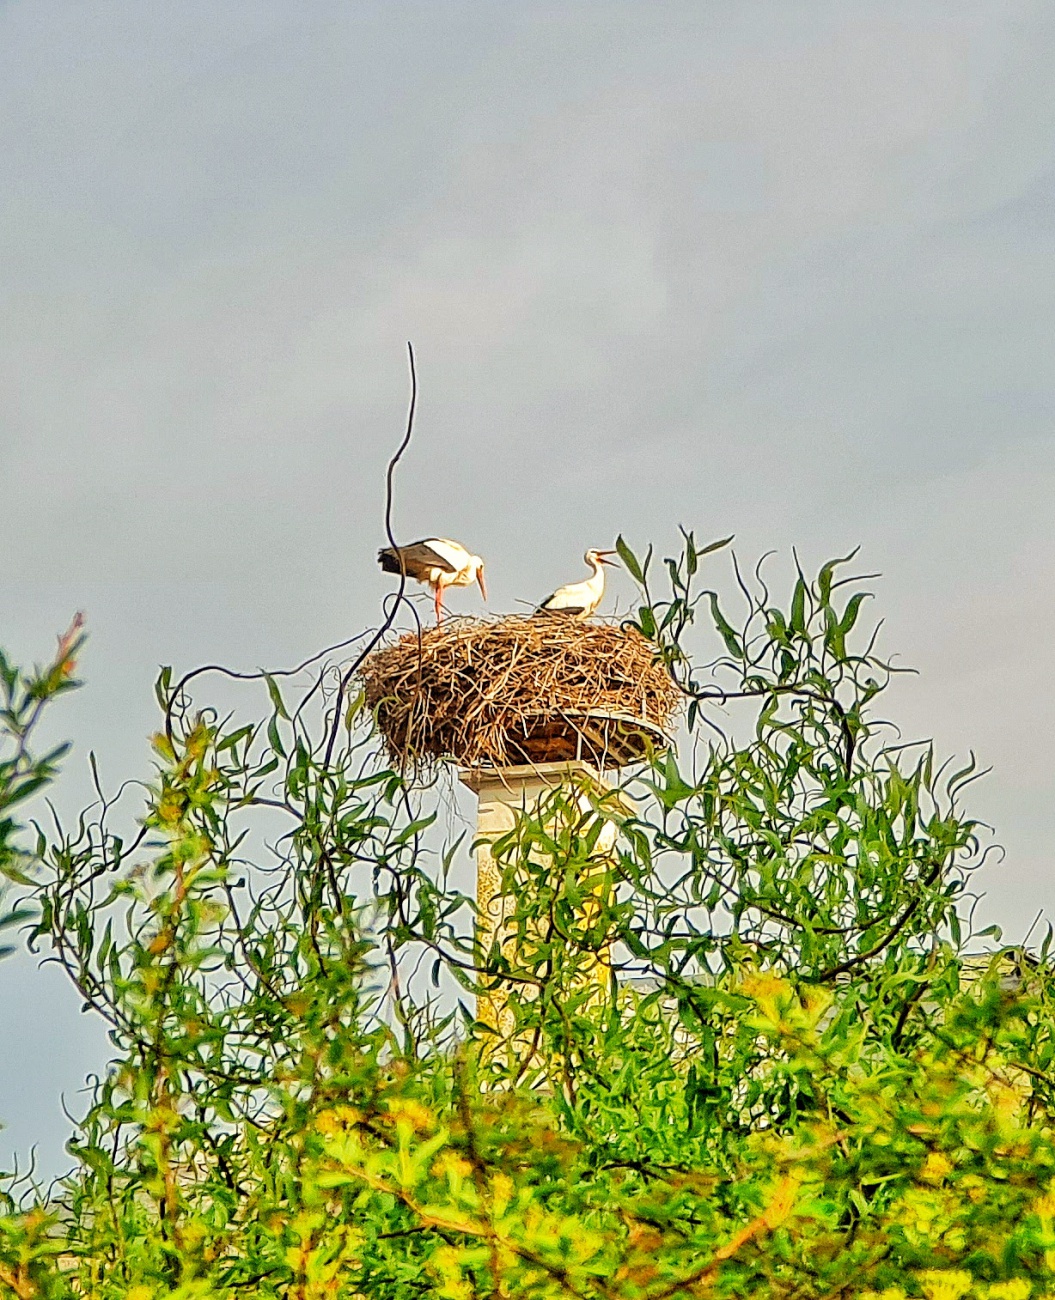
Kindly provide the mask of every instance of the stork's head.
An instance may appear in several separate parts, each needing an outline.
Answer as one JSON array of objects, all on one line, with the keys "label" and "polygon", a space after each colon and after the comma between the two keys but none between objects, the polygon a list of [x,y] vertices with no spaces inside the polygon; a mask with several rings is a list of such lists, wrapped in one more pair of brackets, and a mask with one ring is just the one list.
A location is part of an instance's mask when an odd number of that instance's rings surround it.
[{"label": "stork's head", "polygon": [[602,565],[615,566],[617,561],[607,558],[617,554],[615,551],[592,548],[586,551],[584,558],[587,565],[591,566]]},{"label": "stork's head", "polygon": [[487,595],[484,574],[484,562],[482,558],[476,555],[470,556],[470,565],[474,571],[475,579],[480,589],[482,597],[486,603]]}]

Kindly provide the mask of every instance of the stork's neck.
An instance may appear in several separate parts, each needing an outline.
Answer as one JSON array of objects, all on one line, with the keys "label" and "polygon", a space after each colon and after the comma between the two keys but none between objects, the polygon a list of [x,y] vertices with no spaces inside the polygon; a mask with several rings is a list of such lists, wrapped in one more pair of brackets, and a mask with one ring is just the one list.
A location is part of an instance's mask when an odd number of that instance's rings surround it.
[{"label": "stork's neck", "polygon": [[605,583],[605,575],[604,566],[595,557],[589,561],[593,570],[591,577],[586,582],[586,586],[594,595],[597,603],[599,603],[604,591]]}]

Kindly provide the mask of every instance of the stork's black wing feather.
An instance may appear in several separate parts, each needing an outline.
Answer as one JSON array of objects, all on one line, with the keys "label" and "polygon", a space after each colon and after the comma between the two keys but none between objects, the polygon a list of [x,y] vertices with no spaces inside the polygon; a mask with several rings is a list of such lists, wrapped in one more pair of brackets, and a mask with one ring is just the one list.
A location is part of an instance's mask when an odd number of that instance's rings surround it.
[{"label": "stork's black wing feather", "polygon": [[396,548],[388,547],[378,551],[378,561],[383,571],[393,573],[406,572],[409,576],[416,577],[419,573],[429,569],[439,569],[445,572],[455,572],[455,567],[428,544],[433,539],[423,539],[405,546]]},{"label": "stork's black wing feather", "polygon": [[535,613],[540,613],[575,616],[584,613],[585,606],[551,608],[549,603],[558,592],[553,592],[536,608]]}]

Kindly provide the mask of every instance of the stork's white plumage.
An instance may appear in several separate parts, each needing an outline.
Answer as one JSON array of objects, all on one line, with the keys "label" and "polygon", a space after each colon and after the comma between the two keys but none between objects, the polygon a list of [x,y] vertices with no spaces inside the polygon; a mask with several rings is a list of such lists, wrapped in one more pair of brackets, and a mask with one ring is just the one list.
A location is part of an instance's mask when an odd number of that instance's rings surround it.
[{"label": "stork's white plumage", "polygon": [[538,606],[537,612],[551,612],[580,619],[589,618],[600,604],[604,594],[605,584],[604,566],[614,563],[606,557],[613,555],[615,551],[592,549],[587,550],[584,557],[585,563],[594,570],[590,578],[580,582],[560,587]]},{"label": "stork's white plumage", "polygon": [[479,585],[483,599],[487,599],[484,578],[484,561],[458,543],[445,538],[429,537],[402,547],[381,548],[377,556],[383,572],[403,573],[430,588],[434,592],[437,623],[442,619],[444,590],[451,586],[469,586],[475,581]]}]

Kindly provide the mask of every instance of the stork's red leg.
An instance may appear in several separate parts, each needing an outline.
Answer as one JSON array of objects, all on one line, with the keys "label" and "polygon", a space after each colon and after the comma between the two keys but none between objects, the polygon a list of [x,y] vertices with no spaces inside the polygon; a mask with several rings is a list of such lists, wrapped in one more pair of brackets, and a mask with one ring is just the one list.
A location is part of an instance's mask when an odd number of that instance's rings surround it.
[{"label": "stork's red leg", "polygon": [[442,621],[443,607],[442,603],[443,591],[443,586],[437,583],[435,590],[435,608],[437,625]]}]

